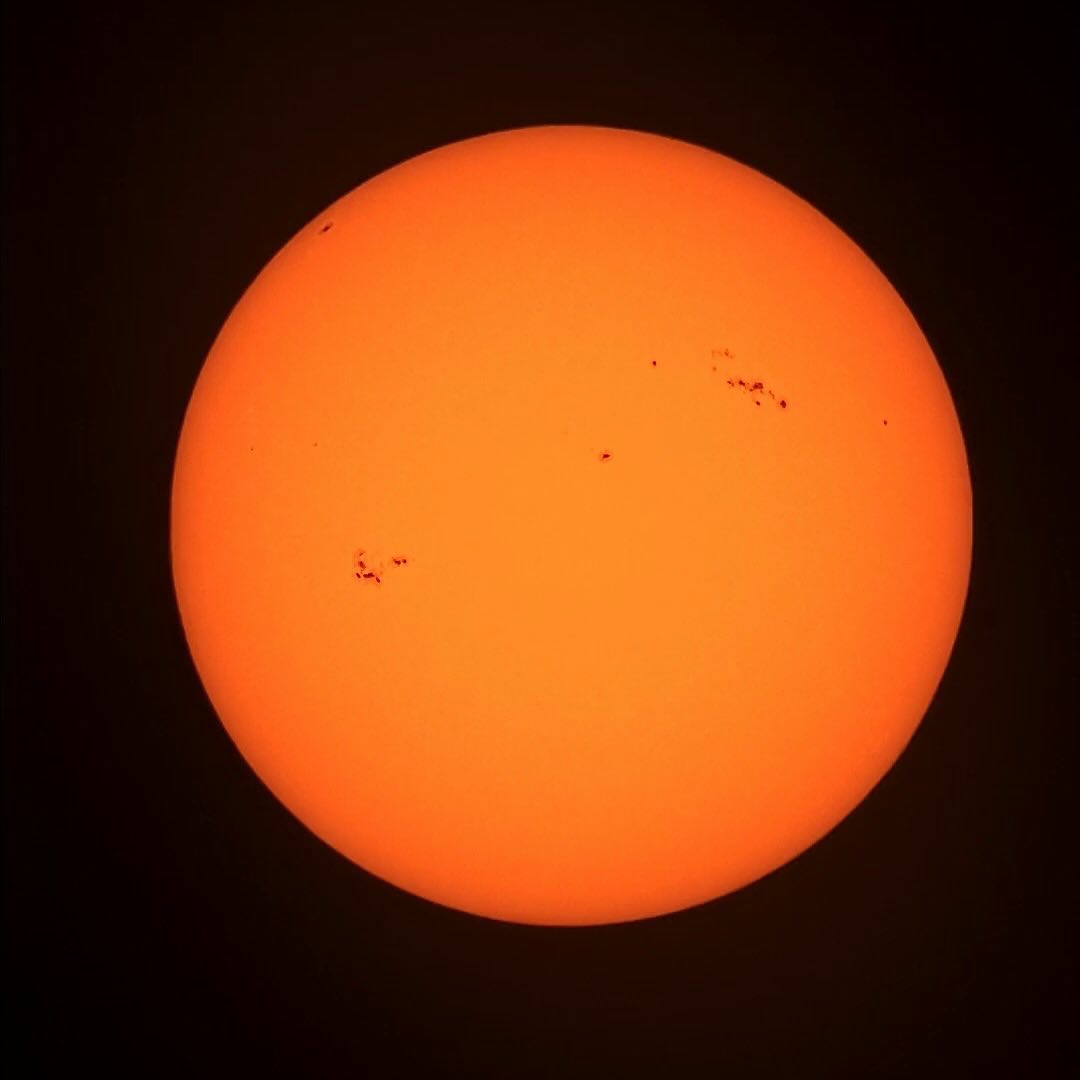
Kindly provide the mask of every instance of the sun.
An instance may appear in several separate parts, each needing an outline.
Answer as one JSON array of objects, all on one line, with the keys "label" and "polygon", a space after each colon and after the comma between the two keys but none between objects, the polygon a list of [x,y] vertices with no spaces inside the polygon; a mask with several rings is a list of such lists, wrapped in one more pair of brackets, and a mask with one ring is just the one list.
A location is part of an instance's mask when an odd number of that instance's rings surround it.
[{"label": "sun", "polygon": [[897,760],[924,715],[948,661],[966,598],[971,556],[971,491],[961,428],[942,372],[912,313],[871,260],[831,222],[786,188],[722,154],[658,135],[584,125],[514,129],[458,142],[415,157],[358,186],[302,228],[260,273],[227,319],[195,384],[176,452],[170,546],[179,613],[198,673],[225,728],[264,784],[314,833],[369,872],[426,899],[491,918],[538,924],[594,924],[645,918],[705,902],[748,884],[804,851],[845,817]]}]

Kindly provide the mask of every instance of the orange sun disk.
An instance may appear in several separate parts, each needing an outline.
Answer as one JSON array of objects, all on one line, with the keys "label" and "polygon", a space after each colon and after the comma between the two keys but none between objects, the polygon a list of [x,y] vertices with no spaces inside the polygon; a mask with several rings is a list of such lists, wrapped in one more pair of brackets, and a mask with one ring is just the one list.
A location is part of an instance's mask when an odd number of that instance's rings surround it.
[{"label": "orange sun disk", "polygon": [[971,550],[971,493],[962,434],[945,379],[911,312],[866,255],[805,201],[753,170],[701,147],[629,130],[555,126],[504,131],[426,152],[361,184],[301,230],[267,265],[228,317],[196,383],[179,441],[172,497],[172,560],[180,614],[197,670],[228,733],[268,788],[313,832],[371,873],[430,900],[492,918],[544,924],[593,924],[643,918],[701,903],[743,886],[797,856],[845,817],[895,762],[923,717],[948,661],[966,596]]}]

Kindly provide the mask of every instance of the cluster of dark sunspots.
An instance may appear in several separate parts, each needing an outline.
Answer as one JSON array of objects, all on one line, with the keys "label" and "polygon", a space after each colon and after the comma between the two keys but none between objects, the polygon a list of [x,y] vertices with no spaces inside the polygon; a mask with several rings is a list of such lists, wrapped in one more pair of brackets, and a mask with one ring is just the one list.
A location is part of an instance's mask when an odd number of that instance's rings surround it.
[{"label": "cluster of dark sunspots", "polygon": [[753,397],[755,406],[762,405],[763,395],[767,395],[782,409],[786,409],[788,404],[785,398],[778,397],[772,389],[765,387],[762,381],[755,381],[732,377],[727,377],[726,382],[731,389],[738,389],[748,393]]},{"label": "cluster of dark sunspots", "polygon": [[[743,378],[736,376],[730,376],[724,379],[730,388],[740,390],[751,395],[756,406],[760,407],[762,401],[766,395],[780,408],[785,410],[789,407],[786,398],[780,397],[771,389],[766,387],[762,381]],[[711,371],[714,375],[719,372],[721,363],[735,359],[735,353],[726,347],[711,349]],[[653,367],[657,367],[657,359],[651,359],[649,364]]]},{"label": "cluster of dark sunspots", "polygon": [[[786,398],[780,397],[771,388],[767,388],[761,380],[750,380],[731,375],[724,380],[730,388],[740,390],[751,395],[755,405],[760,407],[765,396],[772,400],[783,411],[789,407]],[[720,362],[733,360],[736,356],[728,347],[711,350],[712,363],[711,368],[712,373],[718,373]],[[596,457],[600,463],[611,460],[612,454],[611,450],[601,450]],[[649,367],[658,368],[658,360],[650,357]]]},{"label": "cluster of dark sunspots", "polygon": [[408,558],[403,555],[395,555],[386,560],[374,560],[364,549],[358,549],[354,554],[354,577],[361,582],[377,585],[381,584],[382,578],[389,569],[408,565]]}]

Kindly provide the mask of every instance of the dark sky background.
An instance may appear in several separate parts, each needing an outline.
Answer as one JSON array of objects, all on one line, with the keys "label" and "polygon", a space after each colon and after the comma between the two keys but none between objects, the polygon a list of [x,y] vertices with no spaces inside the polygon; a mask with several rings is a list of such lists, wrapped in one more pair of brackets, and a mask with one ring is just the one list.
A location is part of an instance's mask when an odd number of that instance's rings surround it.
[{"label": "dark sky background", "polygon": [[[1077,486],[1063,459],[1075,425],[1075,175],[1067,164],[1076,60],[1064,23],[1026,4],[1007,17],[984,7],[968,23],[915,12],[830,18],[819,9],[694,3],[517,5],[297,5],[45,4],[8,8],[4,65],[4,874],[8,1076],[76,1076],[97,1065],[109,1076],[480,1077],[888,1077],[1063,1076],[1075,1019],[1074,708],[1066,689],[1076,579],[1066,535]],[[187,654],[172,595],[166,528],[173,453],[189,392],[214,337],[241,293],[276,250],[324,206],[369,177],[415,154],[470,135],[538,123],[598,123],[668,134],[721,151],[784,183],[835,221],[885,272],[919,320],[948,378],[965,433],[976,495],[972,591],[950,668],[912,745],[866,801],[819,844],[760,882],[708,905],[649,922],[568,930],[501,924],[437,907],[367,875],[312,836],[260,785],[217,722]]]}]

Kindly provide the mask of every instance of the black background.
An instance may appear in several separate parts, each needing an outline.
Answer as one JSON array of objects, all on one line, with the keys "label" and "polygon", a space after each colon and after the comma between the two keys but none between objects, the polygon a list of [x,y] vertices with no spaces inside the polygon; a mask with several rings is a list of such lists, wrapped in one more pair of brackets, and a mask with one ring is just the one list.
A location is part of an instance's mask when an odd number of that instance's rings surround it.
[{"label": "black background", "polygon": [[[574,1077],[1061,1075],[1065,1069],[1075,956],[1066,670],[1075,587],[1065,536],[1076,485],[1064,463],[1076,393],[1067,335],[1076,178],[1066,168],[1071,108],[1066,27],[1026,4],[1023,16],[857,15],[699,4],[521,6],[240,5],[88,4],[10,8],[5,18],[5,876],[9,1075],[192,1075]],[[424,150],[485,131],[542,123],[594,123],[660,132],[719,150],[786,184],[840,225],[886,273],[919,320],[948,378],[966,436],[975,493],[975,552],[970,599],[949,670],[911,747],[858,810],[806,854],[754,885],[708,905],[649,922],[568,930],[499,924],[435,906],[370,877],[314,838],[259,784],[218,724],[189,661],[172,596],[166,529],[172,458],[188,394],[212,340],[241,293],[273,253],[325,205],[376,173]]]}]

